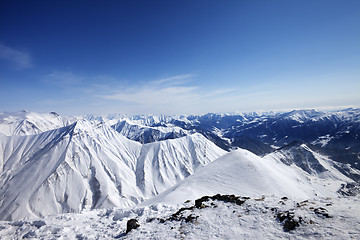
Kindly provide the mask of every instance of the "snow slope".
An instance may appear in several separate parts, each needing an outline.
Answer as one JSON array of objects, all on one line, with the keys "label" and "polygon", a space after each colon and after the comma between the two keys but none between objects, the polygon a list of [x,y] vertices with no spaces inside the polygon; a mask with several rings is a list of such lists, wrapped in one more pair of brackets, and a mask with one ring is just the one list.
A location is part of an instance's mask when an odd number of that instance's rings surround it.
[{"label": "snow slope", "polygon": [[29,136],[1,137],[0,148],[2,153],[1,157],[0,198],[1,203],[0,212],[1,219],[20,219],[28,215],[33,215],[33,208],[30,203],[38,201],[32,195],[64,160],[66,156],[65,151],[70,141],[71,137],[70,133],[74,131],[75,125],[43,133],[34,137]]},{"label": "snow slope", "polygon": [[35,218],[58,213],[77,212],[96,208],[119,207],[127,207],[132,206],[170,187],[194,172],[200,166],[208,163],[225,153],[201,135],[197,134],[177,139],[143,145],[125,138],[108,125],[102,123],[96,124],[86,120],[78,120],[77,122],[69,126],[45,132],[37,135],[0,137],[0,162],[1,166],[0,185],[0,219],[13,220],[27,218]]},{"label": "snow slope", "polygon": [[[183,220],[166,220],[178,212],[180,207],[189,207],[194,203],[187,203],[179,206],[159,204],[151,206],[132,209],[101,209],[79,214],[65,214],[46,217],[42,220],[30,221],[16,221],[10,222],[0,221],[0,239],[42,239],[46,240],[55,239],[180,239],[252,239],[299,239],[303,240],[332,239],[360,239],[360,216],[358,212],[360,205],[360,197],[346,198],[319,199],[315,201],[299,202],[290,199],[284,200],[277,197],[267,197],[262,200],[248,199],[241,205],[217,201],[205,202],[205,208],[182,211],[182,217],[192,216],[196,220],[187,222]],[[277,213],[287,211],[292,212],[297,220],[301,217],[304,221],[295,229],[288,232],[283,229],[284,223],[275,218]],[[125,234],[128,219],[137,219],[140,224],[139,228],[133,230]],[[323,208],[325,213],[329,214],[330,219],[318,214],[313,210]]]},{"label": "snow slope", "polygon": [[[227,194],[232,194],[251,197],[265,195],[288,196],[298,199],[302,199],[313,198],[319,193],[317,187],[310,182],[305,173],[286,165],[279,161],[269,158],[261,158],[246,150],[239,149],[223,156],[211,163],[200,169],[195,173],[173,187],[149,200],[139,205],[149,205],[159,203],[180,203],[189,199],[193,200],[204,195]],[[332,197],[336,194],[329,191],[322,190],[322,192]]]},{"label": "snow slope", "polygon": [[146,197],[151,197],[158,194],[194,173],[196,169],[211,162],[227,152],[219,148],[200,134],[194,134],[189,136],[146,144],[142,146],[141,152],[137,162],[136,171],[136,175],[137,185],[142,191]]}]

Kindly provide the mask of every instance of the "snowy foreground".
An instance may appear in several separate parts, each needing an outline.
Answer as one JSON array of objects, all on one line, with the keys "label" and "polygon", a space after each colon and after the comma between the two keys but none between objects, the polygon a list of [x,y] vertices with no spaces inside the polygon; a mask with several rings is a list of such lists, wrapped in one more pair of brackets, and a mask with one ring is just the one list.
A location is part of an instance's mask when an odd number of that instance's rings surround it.
[{"label": "snowy foreground", "polygon": [[[342,197],[312,200],[307,200],[300,202],[289,199],[270,196],[263,196],[257,199],[239,198],[244,201],[241,205],[230,202],[215,200],[204,201],[198,208],[194,206],[194,200],[180,205],[167,205],[161,204],[131,209],[108,209],[96,210],[79,214],[67,214],[52,216],[36,221],[30,221],[0,222],[0,239],[7,239],[112,239],[360,239],[360,197]],[[137,219],[141,226],[126,234],[126,224],[128,220],[133,218]],[[296,228],[289,231],[288,226]],[[181,207],[188,210],[178,211]],[[286,224],[287,221],[298,224]]]}]

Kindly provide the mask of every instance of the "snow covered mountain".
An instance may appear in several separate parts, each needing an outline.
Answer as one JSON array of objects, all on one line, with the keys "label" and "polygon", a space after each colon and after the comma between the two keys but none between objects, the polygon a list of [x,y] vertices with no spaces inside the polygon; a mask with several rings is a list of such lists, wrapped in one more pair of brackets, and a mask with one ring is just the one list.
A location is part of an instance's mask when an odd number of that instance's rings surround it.
[{"label": "snow covered mountain", "polygon": [[[330,163],[318,156],[317,157],[325,167],[321,169],[323,175],[321,176],[324,181],[318,179],[320,172],[313,172],[307,173],[305,168],[296,168],[281,161],[291,161],[292,157],[280,157],[278,153],[261,158],[247,150],[239,149],[225,155],[205,166],[195,173],[171,188],[155,197],[140,204],[141,206],[146,205],[151,205],[162,202],[165,203],[181,203],[187,200],[194,200],[205,195],[209,196],[217,194],[231,194],[243,196],[258,197],[264,195],[269,196],[273,195],[278,196],[285,196],[300,200],[305,199],[314,198],[315,196],[332,197],[336,196],[334,189],[339,189],[342,183],[354,182],[342,174],[333,167],[329,165]],[[336,186],[323,187],[323,182],[334,184]],[[323,172],[328,171],[328,173]]]},{"label": "snow covered mountain", "polygon": [[28,135],[41,133],[50,130],[57,128],[63,127],[71,124],[72,120],[63,118],[54,112],[42,114],[31,112],[23,111],[13,113],[0,113],[0,134],[8,136],[15,135]]},{"label": "snow covered mountain", "polygon": [[[166,134],[173,138],[196,132],[200,133],[220,147],[228,151],[233,148],[239,147],[250,151],[260,156],[268,154],[279,148],[284,147],[295,142],[300,142],[305,144],[320,153],[341,164],[349,164],[349,167],[360,170],[360,109],[350,109],[352,108],[334,111],[298,110],[287,112],[254,113],[234,114],[210,114],[195,116],[163,116],[159,117],[149,116],[142,116],[128,117],[132,122],[131,127],[124,127],[125,131],[120,130],[119,132],[132,139],[141,142],[150,142],[165,139]],[[161,134],[152,128],[158,126],[162,126]],[[177,127],[183,131],[173,130]],[[127,118],[123,116],[122,121]],[[143,129],[148,126],[147,130]],[[347,174],[351,175],[349,171]]]},{"label": "snow covered mountain", "polygon": [[338,179],[346,181],[356,180],[360,179],[360,170],[353,168],[348,164],[340,163],[332,160],[328,157],[321,154],[315,151],[305,144],[300,142],[293,142],[265,156],[267,158],[276,159],[290,166],[295,166],[301,169],[307,173],[311,175],[315,175],[321,178],[327,178]]},{"label": "snow covered mountain", "polygon": [[120,121],[112,126],[115,130],[121,134],[129,139],[137,141],[141,143],[147,143],[164,140],[168,139],[172,139],[182,137],[189,134],[186,130],[184,130],[179,127],[165,125],[163,126],[153,126],[151,127],[139,124],[134,123],[129,120]]},{"label": "snow covered mountain", "polygon": [[19,136],[0,136],[1,161],[0,190],[0,218],[8,220],[38,217],[56,213],[75,212],[88,209],[112,207],[128,207],[149,198],[170,187],[191,174],[200,166],[207,164],[222,155],[224,151],[216,146],[201,135],[196,134],[173,140],[152,143],[143,145],[125,138],[108,125],[92,123],[86,120],[80,120],[68,126],[33,135]]},{"label": "snow covered mountain", "polygon": [[[206,237],[235,239],[240,238],[263,237],[288,239],[295,236],[303,239],[324,237],[329,238],[357,238],[360,234],[359,228],[354,228],[353,224],[358,221],[360,171],[358,167],[359,157],[359,110],[349,109],[341,111],[326,113],[313,110],[296,111],[285,113],[263,113],[168,117],[140,116],[131,117],[116,115],[98,117],[94,116],[63,118],[54,113],[42,114],[24,112],[0,114],[0,238],[83,239],[92,238],[144,238],[156,235],[161,239],[180,238],[198,239]],[[141,224],[140,231],[134,230],[126,235],[124,227],[130,218],[137,218]],[[199,199],[203,199],[206,203],[198,205]],[[286,232],[291,228],[296,235]],[[239,199],[235,203],[227,199]],[[221,223],[226,225],[222,230]]]},{"label": "snow covered mountain", "polygon": [[[183,180],[192,186],[191,179],[196,179],[196,185],[183,196],[190,196],[196,192],[196,198],[201,192],[201,179],[212,184],[203,186],[205,192],[214,189],[207,194],[223,193],[246,194],[286,194],[290,196],[310,196],[316,192],[322,192],[314,185],[317,179],[333,179],[333,192],[339,189],[341,184],[353,183],[359,179],[358,159],[360,110],[349,109],[341,111],[326,113],[313,110],[292,111],[287,113],[237,114],[169,117],[163,116],[134,117],[128,118],[116,115],[105,117],[88,116],[87,119],[79,117],[63,118],[55,113],[41,114],[22,112],[13,114],[1,113],[0,137],[0,219],[13,219],[34,218],[58,213],[77,212],[96,208],[119,207],[130,207],[167,191],[176,192],[169,189]],[[226,153],[223,149],[234,148],[238,144],[265,158],[261,158],[244,150],[234,151],[207,167],[201,168]],[[286,189],[298,189],[302,194],[288,193]],[[294,184],[289,187],[280,186],[284,182]],[[333,157],[343,153],[345,160]],[[229,173],[233,173],[232,178],[221,179]],[[241,186],[235,191],[232,184]],[[180,185],[174,189],[182,189]],[[268,186],[269,182],[276,185]]]},{"label": "snow covered mountain", "polygon": [[[235,147],[246,149],[260,156],[264,156],[278,148],[283,147],[296,141],[315,146],[317,151],[328,156],[333,160],[350,165],[354,168],[360,169],[359,159],[360,155],[360,109],[350,109],[334,111],[298,110],[287,112],[250,113],[234,114],[214,114],[183,116],[131,116],[115,114],[100,116],[89,115],[84,118],[97,123],[106,123],[128,138],[143,143],[147,143],[185,136],[196,132],[200,133],[220,147],[227,151]],[[62,118],[55,113],[45,114],[39,114],[23,112],[13,114],[5,113],[0,114],[0,134],[8,135],[19,134],[25,135],[38,133],[60,127],[66,126],[76,121],[76,118]]]}]

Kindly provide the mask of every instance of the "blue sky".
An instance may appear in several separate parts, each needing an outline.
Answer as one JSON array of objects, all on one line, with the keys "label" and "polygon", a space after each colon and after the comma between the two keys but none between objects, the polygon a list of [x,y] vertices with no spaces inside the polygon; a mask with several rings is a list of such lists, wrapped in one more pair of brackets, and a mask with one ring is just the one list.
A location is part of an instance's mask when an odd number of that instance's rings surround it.
[{"label": "blue sky", "polygon": [[106,1],[23,1],[5,0],[0,2],[0,111],[16,111],[24,109],[31,111],[44,112],[55,111],[63,115],[117,113],[142,114],[200,114],[210,112],[223,112],[335,107],[348,106],[360,107],[360,1],[307,0],[281,1],[252,1],[248,0],[226,1]]}]

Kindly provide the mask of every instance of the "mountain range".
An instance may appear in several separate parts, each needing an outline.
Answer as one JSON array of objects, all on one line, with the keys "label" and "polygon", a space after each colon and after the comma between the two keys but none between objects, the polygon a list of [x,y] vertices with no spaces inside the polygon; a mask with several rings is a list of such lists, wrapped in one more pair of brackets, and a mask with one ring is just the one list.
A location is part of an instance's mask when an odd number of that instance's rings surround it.
[{"label": "mountain range", "polygon": [[54,112],[45,114],[28,112],[0,113],[0,219],[9,220],[32,219],[60,213],[68,213],[115,207],[124,208],[156,204],[161,202],[177,203],[216,193],[246,195],[253,197],[264,195],[285,195],[295,199],[336,196],[340,194],[353,195],[358,194],[358,184],[360,177],[360,109],[343,109],[345,110],[323,112],[314,110],[299,110],[288,112],[252,113],[240,114],[210,114],[195,116],[131,116],[119,115],[63,117]]}]

